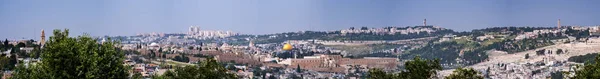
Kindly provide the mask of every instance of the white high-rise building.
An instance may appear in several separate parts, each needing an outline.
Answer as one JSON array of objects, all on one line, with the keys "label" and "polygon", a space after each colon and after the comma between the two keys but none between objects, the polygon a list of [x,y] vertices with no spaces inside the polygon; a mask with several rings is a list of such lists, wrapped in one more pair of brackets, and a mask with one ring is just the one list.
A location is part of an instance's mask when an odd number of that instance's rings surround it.
[{"label": "white high-rise building", "polygon": [[190,26],[189,30],[189,34],[194,34],[199,32],[200,31],[200,27],[196,26]]},{"label": "white high-rise building", "polygon": [[196,26],[190,26],[188,33],[188,37],[189,36],[193,38],[220,38],[232,36],[237,35],[237,33],[234,33],[230,31],[219,31],[203,30],[205,31],[200,30],[200,27]]}]

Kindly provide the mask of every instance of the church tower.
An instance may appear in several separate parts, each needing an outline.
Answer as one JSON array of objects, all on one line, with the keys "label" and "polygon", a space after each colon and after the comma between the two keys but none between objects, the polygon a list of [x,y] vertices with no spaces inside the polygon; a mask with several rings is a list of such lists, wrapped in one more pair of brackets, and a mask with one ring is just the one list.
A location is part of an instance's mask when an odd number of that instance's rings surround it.
[{"label": "church tower", "polygon": [[41,33],[40,46],[42,46],[43,47],[45,43],[45,34],[43,29],[42,28]]},{"label": "church tower", "polygon": [[423,21],[423,26],[427,26],[427,23],[425,18]]},{"label": "church tower", "polygon": [[560,29],[561,27],[560,23],[560,19],[558,19],[557,24],[557,28]]}]

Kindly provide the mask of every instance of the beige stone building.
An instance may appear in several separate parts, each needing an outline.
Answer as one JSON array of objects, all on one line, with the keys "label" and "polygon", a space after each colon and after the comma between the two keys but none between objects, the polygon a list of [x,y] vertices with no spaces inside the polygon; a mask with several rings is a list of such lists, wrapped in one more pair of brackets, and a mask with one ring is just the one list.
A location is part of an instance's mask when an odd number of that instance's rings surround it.
[{"label": "beige stone building", "polygon": [[294,68],[298,67],[298,65],[303,69],[318,71],[323,72],[343,73],[347,73],[348,69],[353,67],[354,66],[361,67],[367,69],[374,68],[378,68],[386,70],[392,70],[397,69],[397,66],[399,62],[400,61],[396,58],[387,58],[373,57],[369,57],[358,59],[344,58],[340,55],[314,55],[316,56],[312,56],[306,57],[302,59],[291,59],[290,64],[288,67]]}]

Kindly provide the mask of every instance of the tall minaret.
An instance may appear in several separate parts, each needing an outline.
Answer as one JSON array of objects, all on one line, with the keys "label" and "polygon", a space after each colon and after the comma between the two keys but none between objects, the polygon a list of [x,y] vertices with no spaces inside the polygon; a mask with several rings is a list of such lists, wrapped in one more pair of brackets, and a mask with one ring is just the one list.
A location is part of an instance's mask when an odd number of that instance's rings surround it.
[{"label": "tall minaret", "polygon": [[560,29],[561,28],[560,19],[558,19],[557,24],[557,28]]},{"label": "tall minaret", "polygon": [[42,28],[41,33],[40,46],[42,46],[43,47],[45,43],[45,34],[43,29]]},{"label": "tall minaret", "polygon": [[424,19],[423,22],[423,26],[427,26],[426,21],[426,19]]}]

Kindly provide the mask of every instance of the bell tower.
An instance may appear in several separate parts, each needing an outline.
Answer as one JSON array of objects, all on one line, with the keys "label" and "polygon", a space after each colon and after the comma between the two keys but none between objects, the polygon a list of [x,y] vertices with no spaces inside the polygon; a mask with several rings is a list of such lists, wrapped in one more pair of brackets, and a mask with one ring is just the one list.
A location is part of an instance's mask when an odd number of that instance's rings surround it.
[{"label": "bell tower", "polygon": [[45,43],[45,34],[43,29],[42,28],[41,33],[40,46],[43,47]]},{"label": "bell tower", "polygon": [[427,26],[427,22],[426,21],[428,20],[424,19],[423,22],[423,26]]},{"label": "bell tower", "polygon": [[560,23],[560,19],[558,19],[557,24],[557,28],[560,29],[561,27]]}]

